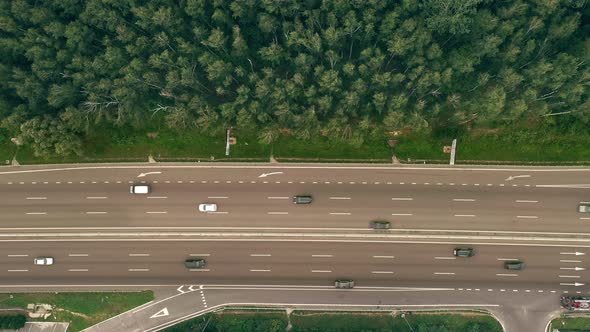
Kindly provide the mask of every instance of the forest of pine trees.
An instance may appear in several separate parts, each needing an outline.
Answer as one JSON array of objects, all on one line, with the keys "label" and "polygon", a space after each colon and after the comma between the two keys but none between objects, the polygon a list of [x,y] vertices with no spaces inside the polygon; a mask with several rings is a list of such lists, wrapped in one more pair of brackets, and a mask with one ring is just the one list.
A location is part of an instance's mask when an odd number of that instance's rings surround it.
[{"label": "forest of pine trees", "polygon": [[388,131],[408,129],[416,131],[470,125],[500,126],[521,121],[548,123],[588,123],[590,119],[590,4],[588,0],[299,0],[0,0],[0,125],[5,137],[20,137],[34,146],[38,154],[81,154],[82,138],[97,122],[141,128],[156,115],[163,117],[168,128],[209,133],[231,126],[256,134],[260,141],[269,144],[286,132],[305,141],[321,134],[340,140],[354,140]]}]

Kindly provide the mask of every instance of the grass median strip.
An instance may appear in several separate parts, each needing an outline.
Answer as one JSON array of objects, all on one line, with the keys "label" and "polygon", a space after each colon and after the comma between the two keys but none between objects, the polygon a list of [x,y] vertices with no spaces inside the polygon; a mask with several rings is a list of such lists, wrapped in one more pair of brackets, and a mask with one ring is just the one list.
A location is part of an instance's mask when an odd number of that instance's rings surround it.
[{"label": "grass median strip", "polygon": [[31,293],[0,293],[0,302],[3,307],[8,307],[12,308],[17,307],[26,309],[28,303],[40,303],[49,304],[54,307],[52,315],[45,320],[41,318],[29,320],[36,321],[69,322],[68,332],[76,332],[148,302],[154,299],[153,291],[143,291],[141,292],[87,292],[75,293],[71,292]]},{"label": "grass median strip", "polygon": [[562,332],[581,332],[590,330],[590,317],[583,317],[568,316],[555,319],[551,322],[550,331],[553,331],[557,329]]}]

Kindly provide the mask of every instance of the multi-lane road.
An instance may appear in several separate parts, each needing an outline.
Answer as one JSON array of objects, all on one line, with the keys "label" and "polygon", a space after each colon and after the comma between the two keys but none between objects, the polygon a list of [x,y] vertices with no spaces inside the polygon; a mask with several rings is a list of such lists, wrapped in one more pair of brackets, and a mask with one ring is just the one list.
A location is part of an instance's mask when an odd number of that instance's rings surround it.
[{"label": "multi-lane road", "polygon": [[[561,293],[589,294],[590,215],[577,213],[577,204],[590,200],[588,181],[584,181],[590,170],[581,168],[418,167],[379,165],[237,165],[174,164],[168,165],[98,165],[21,167],[0,169],[0,280],[5,289],[108,286],[117,287],[140,285],[155,287],[189,285],[230,287],[234,285],[294,287],[300,291],[287,293],[277,302],[289,303],[289,294],[296,296],[291,303],[328,304],[338,305],[338,301],[312,291],[303,299],[304,289],[329,288],[336,278],[353,278],[359,286],[351,293],[359,296],[358,304],[387,306],[388,298],[371,297],[369,290],[405,287],[406,304],[423,305],[424,296],[413,293],[417,287],[424,292],[449,291],[443,296],[433,294],[434,304],[487,305],[480,299],[493,299],[492,310],[510,330],[516,324],[529,324],[506,313],[502,307],[512,310],[517,297],[526,313],[528,305],[545,318],[558,309],[558,298]],[[204,270],[189,270],[181,263],[188,257],[206,257],[208,264]],[[149,183],[153,191],[147,195],[130,195],[128,186],[133,183]],[[470,258],[453,258],[452,249],[457,246],[475,247],[476,255]],[[502,262],[515,259],[524,261],[527,267],[521,271],[507,271]],[[315,200],[309,205],[293,205],[291,197],[298,194],[312,194]],[[393,228],[388,231],[369,230],[371,220],[388,220]],[[33,266],[33,258],[42,255],[55,257],[53,266]],[[218,203],[217,213],[199,213],[197,205],[204,202]],[[212,303],[222,304],[223,292],[210,290]],[[267,303],[265,292],[277,293],[276,289],[258,289],[257,294]],[[247,298],[254,304],[257,297],[250,294]],[[538,317],[529,316],[539,326]],[[353,296],[345,303],[355,304]]]}]

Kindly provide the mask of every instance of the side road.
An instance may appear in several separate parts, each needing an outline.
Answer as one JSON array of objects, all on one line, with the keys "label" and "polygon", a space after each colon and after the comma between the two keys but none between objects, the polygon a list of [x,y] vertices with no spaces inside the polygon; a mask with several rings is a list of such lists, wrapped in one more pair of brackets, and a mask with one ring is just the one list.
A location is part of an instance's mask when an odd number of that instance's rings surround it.
[{"label": "side road", "polygon": [[370,287],[351,290],[338,290],[326,287],[310,288],[291,286],[226,286],[204,285],[183,285],[175,289],[171,287],[161,290],[154,301],[88,328],[85,332],[149,331],[154,332],[225,306],[256,306],[322,310],[387,311],[399,310],[408,311],[441,310],[484,310],[490,312],[500,323],[506,332],[533,331],[543,332],[551,319],[559,314],[556,294],[540,294],[530,293],[522,294],[474,292],[458,292],[454,289],[438,288],[380,288]]}]

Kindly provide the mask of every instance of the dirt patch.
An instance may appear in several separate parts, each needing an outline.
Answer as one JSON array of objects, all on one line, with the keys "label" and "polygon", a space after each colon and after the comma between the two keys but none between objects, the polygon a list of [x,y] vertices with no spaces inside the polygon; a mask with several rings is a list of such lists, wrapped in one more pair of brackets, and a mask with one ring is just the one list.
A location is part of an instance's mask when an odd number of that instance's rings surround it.
[{"label": "dirt patch", "polygon": [[85,319],[90,320],[93,318],[91,317],[81,313],[75,312],[60,308],[56,308],[53,310],[57,311],[66,312],[75,316],[81,317]]},{"label": "dirt patch", "polygon": [[491,135],[497,134],[501,132],[501,128],[478,128],[471,130],[469,133],[472,138],[477,138],[482,136]]}]

